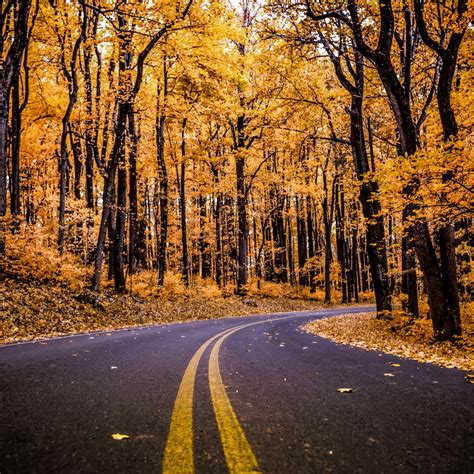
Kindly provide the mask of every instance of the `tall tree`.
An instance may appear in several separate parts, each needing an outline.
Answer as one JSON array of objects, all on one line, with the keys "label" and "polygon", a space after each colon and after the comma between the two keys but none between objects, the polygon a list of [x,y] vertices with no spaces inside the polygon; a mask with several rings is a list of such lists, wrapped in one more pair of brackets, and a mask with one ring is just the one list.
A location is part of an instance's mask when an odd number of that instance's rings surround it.
[{"label": "tall tree", "polygon": [[7,176],[7,163],[10,105],[10,94],[16,78],[19,74],[26,49],[28,45],[29,21],[32,4],[31,0],[12,0],[3,5],[0,12],[0,52],[2,59],[0,66],[0,255],[4,253],[5,249],[4,233],[6,229],[3,221],[7,211],[7,189],[8,185]]},{"label": "tall tree", "polygon": [[173,30],[179,22],[186,18],[194,0],[189,0],[186,4],[183,9],[177,9],[175,16],[172,18],[168,18],[166,22],[152,34],[149,40],[138,54],[134,68],[136,72],[134,80],[130,79],[125,89],[120,91],[118,98],[114,143],[107,167],[107,175],[106,184],[104,188],[103,203],[103,207],[99,231],[92,288],[97,292],[100,288],[100,282],[106,236],[107,225],[112,205],[112,193],[114,185],[115,176],[122,152],[127,122],[127,118],[133,111],[136,97],[142,86],[145,62],[151,52],[163,36]]}]

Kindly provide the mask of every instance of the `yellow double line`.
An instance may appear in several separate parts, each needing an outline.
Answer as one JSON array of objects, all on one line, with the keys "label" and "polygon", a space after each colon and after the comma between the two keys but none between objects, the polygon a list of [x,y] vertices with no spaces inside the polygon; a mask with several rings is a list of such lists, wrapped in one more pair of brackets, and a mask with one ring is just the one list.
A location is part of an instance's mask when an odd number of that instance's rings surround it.
[{"label": "yellow double line", "polygon": [[[234,473],[252,473],[260,472],[256,458],[228,398],[220,373],[218,356],[220,348],[225,339],[239,330],[258,324],[269,322],[269,320],[264,320],[235,327],[226,330],[208,339],[194,354],[185,371],[178,392],[172,414],[170,428],[165,448],[163,463],[163,474],[180,473],[194,473],[193,432],[193,403],[196,374],[199,363],[205,351],[216,339],[209,358],[209,381],[211,398],[225,456],[229,472]],[[279,321],[286,318],[272,319],[271,321]]]}]

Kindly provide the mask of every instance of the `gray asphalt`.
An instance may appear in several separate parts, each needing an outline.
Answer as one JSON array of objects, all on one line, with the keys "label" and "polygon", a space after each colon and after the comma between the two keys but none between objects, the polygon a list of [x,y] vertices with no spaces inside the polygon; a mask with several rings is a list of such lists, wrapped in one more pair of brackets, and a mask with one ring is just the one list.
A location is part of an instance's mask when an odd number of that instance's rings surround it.
[{"label": "gray asphalt", "polygon": [[[468,473],[474,471],[473,446],[473,385],[465,382],[463,372],[339,345],[301,331],[299,327],[308,320],[365,309],[355,308],[201,321],[82,335],[0,347],[0,473],[159,472],[172,410],[179,385],[188,362],[202,343],[222,330],[246,323],[261,320],[266,322],[239,331],[225,340],[220,353],[220,368],[229,398],[263,472],[273,473],[350,472],[399,472]],[[207,374],[208,348],[198,369],[194,402],[195,457],[196,471],[204,473],[227,472],[210,399]],[[129,434],[130,440],[113,441],[111,433]],[[351,387],[354,392],[345,394],[336,391],[342,387]],[[289,316],[283,322],[274,319]]]}]

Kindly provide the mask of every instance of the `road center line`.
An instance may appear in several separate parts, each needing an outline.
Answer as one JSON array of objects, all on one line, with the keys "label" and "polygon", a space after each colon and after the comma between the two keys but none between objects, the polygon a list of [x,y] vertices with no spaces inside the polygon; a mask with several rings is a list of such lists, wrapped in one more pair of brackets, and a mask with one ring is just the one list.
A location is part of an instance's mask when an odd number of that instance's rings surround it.
[{"label": "road center line", "polygon": [[164,453],[162,470],[163,474],[188,473],[194,473],[193,430],[193,403],[195,382],[197,369],[202,356],[211,343],[219,339],[212,351],[209,362],[209,378],[211,390],[211,397],[229,470],[233,472],[258,472],[258,464],[230,403],[223,385],[218,363],[218,352],[223,341],[232,334],[242,329],[255,325],[295,318],[294,316],[275,319],[268,319],[242,325],[225,330],[212,337],[202,344],[192,357],[184,373],[177,395],[173,409],[170,426]]},{"label": "road center line", "polygon": [[209,359],[209,382],[211,398],[225,456],[228,468],[230,473],[255,473],[260,472],[256,458],[234,411],[226,392],[220,372],[219,363],[219,351],[221,346],[225,339],[242,328],[237,328],[220,337],[212,349]]},{"label": "road center line", "polygon": [[164,453],[162,474],[183,473],[194,473],[193,434],[193,404],[195,380],[197,370],[201,357],[209,345],[215,340],[234,328],[230,328],[212,337],[202,344],[193,356],[188,365],[183,376],[176,398],[172,414],[170,428]]}]

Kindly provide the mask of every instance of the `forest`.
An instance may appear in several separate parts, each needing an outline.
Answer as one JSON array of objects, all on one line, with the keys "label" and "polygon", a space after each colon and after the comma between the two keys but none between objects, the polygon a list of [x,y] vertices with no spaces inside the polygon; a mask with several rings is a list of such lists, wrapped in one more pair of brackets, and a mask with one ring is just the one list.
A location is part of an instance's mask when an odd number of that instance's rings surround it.
[{"label": "forest", "polygon": [[472,299],[474,191],[472,61],[472,3],[467,0],[121,0],[2,0],[0,15],[0,252],[2,258],[21,260],[27,268],[63,275],[64,280],[82,277],[93,293],[109,289],[115,293],[158,295],[170,280],[188,289],[210,286],[242,297],[271,284],[277,294],[289,288],[327,304],[374,300],[378,318],[389,318],[395,310],[414,318],[429,316],[437,340],[449,340],[462,334],[461,314]]}]

